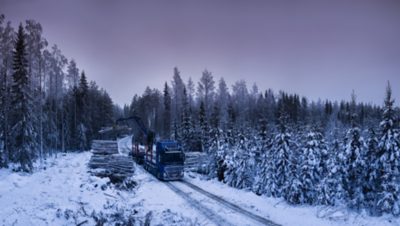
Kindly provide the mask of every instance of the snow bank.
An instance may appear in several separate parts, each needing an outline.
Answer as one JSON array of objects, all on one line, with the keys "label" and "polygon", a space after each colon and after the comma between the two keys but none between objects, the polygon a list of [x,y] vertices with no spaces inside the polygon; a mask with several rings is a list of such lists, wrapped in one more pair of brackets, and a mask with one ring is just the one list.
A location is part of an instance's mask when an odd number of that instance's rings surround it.
[{"label": "snow bank", "polygon": [[258,196],[250,191],[239,190],[228,186],[216,180],[211,180],[201,179],[202,175],[192,174],[190,176],[186,176],[184,179],[200,187],[205,190],[210,192],[238,205],[245,209],[263,217],[265,217],[281,225],[300,226],[346,226],[350,225],[369,226],[389,226],[400,225],[400,219],[388,215],[381,217],[372,217],[363,212],[359,214],[351,210],[344,206],[331,207],[323,206],[293,206],[286,203],[283,199],[271,198],[264,196]]}]

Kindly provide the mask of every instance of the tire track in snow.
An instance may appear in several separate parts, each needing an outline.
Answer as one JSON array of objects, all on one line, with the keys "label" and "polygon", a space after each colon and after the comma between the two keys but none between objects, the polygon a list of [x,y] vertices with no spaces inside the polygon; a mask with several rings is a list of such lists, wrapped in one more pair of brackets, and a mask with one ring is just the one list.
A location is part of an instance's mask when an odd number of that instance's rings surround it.
[{"label": "tire track in snow", "polygon": [[223,218],[211,210],[201,204],[200,202],[193,198],[187,193],[183,191],[175,186],[170,182],[164,182],[166,186],[167,186],[178,195],[188,202],[191,206],[195,208],[203,214],[206,218],[211,220],[211,221],[217,225],[224,225],[228,226],[232,225],[232,224],[228,222]]},{"label": "tire track in snow", "polygon": [[222,205],[229,208],[234,211],[245,216],[262,224],[269,226],[280,226],[280,225],[272,221],[255,214],[242,208],[235,204],[228,201],[201,188],[187,181],[183,180],[179,181],[185,185],[194,190],[216,201]]}]

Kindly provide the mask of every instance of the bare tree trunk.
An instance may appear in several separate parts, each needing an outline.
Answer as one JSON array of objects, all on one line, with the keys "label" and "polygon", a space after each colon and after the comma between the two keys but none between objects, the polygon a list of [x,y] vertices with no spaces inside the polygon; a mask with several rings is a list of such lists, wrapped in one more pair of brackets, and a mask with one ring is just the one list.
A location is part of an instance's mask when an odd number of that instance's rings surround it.
[{"label": "bare tree trunk", "polygon": [[[65,136],[64,131],[65,133],[64,128],[64,111],[65,110],[61,109],[61,146],[62,152],[65,152]],[[63,105],[63,101],[61,101],[61,105]]]},{"label": "bare tree trunk", "polygon": [[42,68],[42,59],[40,56],[39,61],[39,94],[40,102],[39,100],[40,108],[40,126],[39,130],[40,136],[40,148],[39,152],[40,164],[41,168],[43,165],[43,103],[42,84],[42,72],[41,74]]},{"label": "bare tree trunk", "polygon": [[[4,129],[3,133],[4,139],[4,149],[5,155],[3,156],[7,159],[5,159],[5,163],[8,164],[8,162],[11,157],[10,149],[9,130],[9,106],[6,106],[3,108],[4,118]],[[2,102],[6,105],[8,105],[9,101],[10,101],[10,97],[7,72],[8,65],[8,61],[9,60],[5,59],[4,66],[4,90],[5,92],[3,98],[4,98],[4,102]]]}]

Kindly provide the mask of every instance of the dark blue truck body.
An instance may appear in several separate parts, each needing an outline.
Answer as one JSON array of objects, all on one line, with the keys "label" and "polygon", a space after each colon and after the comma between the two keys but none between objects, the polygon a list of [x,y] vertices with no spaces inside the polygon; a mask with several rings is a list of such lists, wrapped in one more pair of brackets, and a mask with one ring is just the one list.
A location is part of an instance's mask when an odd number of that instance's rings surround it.
[{"label": "dark blue truck body", "polygon": [[155,176],[161,180],[179,180],[183,178],[184,174],[184,155],[183,150],[181,146],[178,142],[168,140],[164,141],[158,141],[154,147],[148,147],[144,157],[144,168]]}]

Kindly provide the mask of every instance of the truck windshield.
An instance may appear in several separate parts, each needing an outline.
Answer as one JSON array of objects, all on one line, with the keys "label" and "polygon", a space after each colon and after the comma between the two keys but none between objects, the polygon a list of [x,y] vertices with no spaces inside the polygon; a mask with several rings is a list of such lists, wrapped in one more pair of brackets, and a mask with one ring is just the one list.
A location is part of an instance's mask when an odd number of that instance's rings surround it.
[{"label": "truck windshield", "polygon": [[183,164],[184,160],[183,157],[183,153],[177,152],[173,152],[175,153],[164,153],[160,155],[160,161],[161,163],[176,164]]}]

